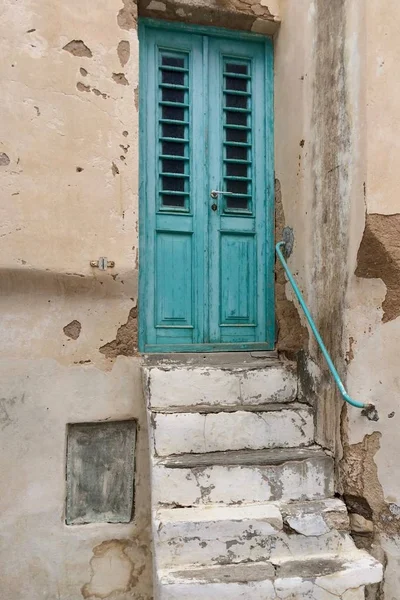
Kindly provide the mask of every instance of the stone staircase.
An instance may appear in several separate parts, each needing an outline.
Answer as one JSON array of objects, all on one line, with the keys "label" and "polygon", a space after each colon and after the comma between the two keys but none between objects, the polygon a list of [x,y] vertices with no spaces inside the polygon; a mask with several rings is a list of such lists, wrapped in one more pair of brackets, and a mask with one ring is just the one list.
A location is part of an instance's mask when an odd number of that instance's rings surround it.
[{"label": "stone staircase", "polygon": [[257,357],[241,353],[226,354],[157,356],[146,357],[144,366],[145,386],[149,414],[152,487],[152,511],[155,581],[155,599],[163,600],[365,600],[364,586],[382,580],[382,566],[368,554],[356,548],[348,532],[349,526],[346,508],[341,500],[334,498],[334,480],[333,459],[314,443],[313,408],[297,398],[297,379],[292,363],[282,363],[271,353],[258,353]]}]

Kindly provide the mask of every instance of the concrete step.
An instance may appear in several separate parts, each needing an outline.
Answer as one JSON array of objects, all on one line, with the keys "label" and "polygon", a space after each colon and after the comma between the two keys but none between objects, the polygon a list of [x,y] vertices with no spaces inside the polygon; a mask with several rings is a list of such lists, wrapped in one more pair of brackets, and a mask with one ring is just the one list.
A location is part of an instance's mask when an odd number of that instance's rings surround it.
[{"label": "concrete step", "polygon": [[149,364],[145,366],[146,385],[148,405],[151,410],[180,409],[184,408],[226,407],[249,405],[255,406],[271,403],[290,403],[297,397],[297,379],[293,365],[289,363],[282,363],[276,360],[245,357],[241,358],[232,353],[227,364],[223,356],[214,355],[214,364],[209,365],[185,363],[165,359],[155,365]]},{"label": "concrete step", "polygon": [[181,565],[213,565],[251,561],[268,561],[276,558],[333,554],[353,549],[354,544],[350,537],[345,534],[349,527],[348,515],[345,504],[338,499],[290,504],[269,503],[226,507],[222,506],[213,506],[177,509],[160,509],[156,514],[154,520],[154,539],[157,568],[175,567]]},{"label": "concrete step", "polygon": [[307,448],[278,449],[255,451],[236,451],[199,454],[190,454],[153,460],[152,471],[152,492],[153,506],[178,506],[183,507],[223,503],[227,505],[255,502],[313,500],[332,497],[334,490],[333,460],[320,447],[315,446]]},{"label": "concrete step", "polygon": [[203,453],[232,450],[301,447],[310,446],[314,440],[314,424],[312,407],[298,403],[289,405],[273,405],[261,412],[238,410],[234,412],[202,413],[153,413],[152,418],[154,449],[157,456],[164,456],[188,453]]},{"label": "concrete step", "polygon": [[379,582],[382,577],[382,566],[364,551],[354,550],[335,557],[308,558],[298,561],[287,560],[275,565],[265,562],[197,568],[190,567],[181,569],[159,571],[156,597],[160,600],[209,600],[213,598],[222,600],[364,600],[364,586]]}]

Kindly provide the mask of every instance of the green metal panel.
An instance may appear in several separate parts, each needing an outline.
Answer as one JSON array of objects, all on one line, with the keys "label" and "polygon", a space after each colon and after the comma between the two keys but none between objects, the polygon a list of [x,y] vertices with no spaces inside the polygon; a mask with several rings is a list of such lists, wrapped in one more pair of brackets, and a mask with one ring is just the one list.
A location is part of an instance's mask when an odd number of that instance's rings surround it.
[{"label": "green metal panel", "polygon": [[[271,349],[274,343],[273,255],[272,48],[268,40],[259,36],[242,36],[230,31],[181,26],[145,20],[140,23],[141,54],[140,117],[141,124],[140,189],[140,309],[139,350],[148,352]],[[214,198],[209,195],[212,190],[218,191]]]}]

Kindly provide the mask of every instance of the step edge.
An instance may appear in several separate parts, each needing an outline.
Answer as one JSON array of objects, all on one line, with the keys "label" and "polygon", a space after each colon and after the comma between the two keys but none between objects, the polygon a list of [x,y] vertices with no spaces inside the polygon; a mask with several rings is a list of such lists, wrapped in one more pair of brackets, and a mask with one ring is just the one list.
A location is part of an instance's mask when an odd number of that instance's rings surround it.
[{"label": "step edge", "polygon": [[[283,558],[282,560],[242,563],[234,563],[223,565],[223,569],[228,572],[230,569],[234,570],[244,566],[251,568],[268,568],[270,565],[276,573],[272,576],[268,576],[263,579],[253,580],[248,578],[248,583],[255,581],[273,581],[285,579],[289,580],[301,575],[284,576],[278,572],[284,568],[294,564],[299,565],[304,564],[317,563],[323,561],[329,561],[338,562],[338,569],[330,571],[329,573],[312,575],[307,575],[306,579],[316,579],[347,572],[358,567],[361,561],[367,559],[369,563],[368,567],[369,571],[376,570],[379,572],[379,577],[373,583],[381,581],[383,567],[381,563],[365,551],[356,548],[350,551],[335,553],[321,553],[311,556],[307,556],[303,559]],[[194,578],[190,578],[177,577],[176,581],[171,581],[171,578],[181,573],[202,572],[200,571],[209,572],[221,570],[221,565],[197,565],[187,564],[177,568],[161,568],[157,569],[157,576],[158,582],[162,585],[181,584],[190,583],[194,584],[207,583],[206,579],[201,580]],[[220,582],[209,581],[210,584],[217,583],[224,583],[222,577]],[[224,582],[228,585],[235,582]],[[366,584],[372,583],[370,578]],[[162,581],[167,579],[168,577],[169,581]]]},{"label": "step edge", "polygon": [[[210,467],[218,466],[229,467],[237,466],[246,467],[281,466],[288,463],[298,463],[310,460],[321,459],[329,461],[333,464],[333,458],[320,447],[313,444],[307,447],[298,447],[279,449],[245,450],[219,451],[203,453],[189,453],[177,454],[161,457],[153,457],[153,466],[162,466],[169,469],[180,469]],[[279,454],[279,450],[283,450],[281,457],[277,456],[273,459],[273,454]],[[259,458],[255,457],[259,454]]]}]

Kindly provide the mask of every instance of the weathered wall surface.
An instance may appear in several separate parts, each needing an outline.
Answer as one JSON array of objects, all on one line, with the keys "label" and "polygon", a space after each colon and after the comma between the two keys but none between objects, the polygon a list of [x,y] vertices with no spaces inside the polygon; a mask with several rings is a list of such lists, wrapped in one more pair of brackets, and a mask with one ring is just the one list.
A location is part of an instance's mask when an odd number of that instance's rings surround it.
[{"label": "weathered wall surface", "polygon": [[[399,280],[400,203],[398,198],[400,163],[398,134],[400,87],[395,75],[395,66],[400,58],[399,34],[400,16],[397,3],[368,2],[310,0],[298,7],[291,2],[282,2],[281,14],[282,20],[276,43],[276,171],[283,210],[282,222],[294,228],[295,246],[290,263],[333,358],[354,397],[377,403],[380,421],[367,421],[357,409],[344,408],[340,416],[341,399],[335,397],[329,377],[307,361],[305,382],[317,397],[317,428],[320,442],[335,451],[340,463],[338,485],[352,514],[351,522],[357,542],[369,549],[386,564],[385,582],[380,588],[368,590],[368,598],[398,599],[398,573],[400,561],[400,484],[397,461],[400,451],[397,420],[400,380],[398,375],[400,295]],[[323,367],[313,342],[305,338],[302,343],[310,357]],[[286,302],[292,298],[290,289],[286,286]]]},{"label": "weathered wall surface", "polygon": [[400,29],[400,15],[397,2],[391,0],[383,5],[375,0],[365,4],[365,50],[361,64],[365,82],[364,102],[365,106],[365,151],[364,197],[354,206],[349,261],[349,284],[347,301],[345,341],[348,360],[348,384],[352,395],[376,403],[380,419],[375,422],[366,421],[354,410],[348,410],[343,426],[345,447],[342,466],[344,491],[353,503],[353,511],[374,522],[374,526],[362,523],[360,541],[378,551],[379,545],[384,550],[387,566],[384,585],[381,591],[385,600],[393,600],[398,597],[398,574],[400,563],[400,478],[398,464],[400,441],[398,434],[400,413],[398,400],[400,392],[399,366],[400,312],[399,273],[400,205],[399,194],[400,148],[397,134],[400,117],[400,87],[393,67],[400,59],[399,33]]},{"label": "weathered wall surface", "polygon": [[[293,228],[295,239],[294,253],[290,259],[290,264],[327,346],[340,371],[344,374],[345,366],[342,350],[345,293],[348,274],[346,269],[350,221],[354,196],[358,195],[358,179],[359,126],[357,118],[360,90],[357,54],[360,42],[361,12],[353,1],[332,2],[323,0],[294,3],[287,0],[281,7],[282,24],[276,38],[275,75],[275,106],[276,124],[275,135],[276,172],[284,215],[280,221]],[[306,393],[316,395],[317,435],[319,443],[335,452],[340,452],[340,402],[315,342],[302,332],[294,316],[288,325],[293,337],[279,340],[278,348],[285,350],[288,341],[294,350],[304,348],[309,358],[301,362],[307,371],[303,378],[307,385]],[[283,314],[278,271],[277,315]],[[294,298],[287,283],[285,292],[286,304]]]},{"label": "weathered wall surface", "polygon": [[[103,598],[149,600],[152,596],[149,514],[148,451],[140,372],[136,351],[137,281],[137,133],[138,42],[136,32],[136,5],[129,0],[98,3],[73,0],[66,3],[37,0],[5,1],[2,9],[1,60],[0,213],[0,453],[0,528],[1,598],[15,600]],[[65,525],[66,463],[67,423],[137,419],[135,502],[134,520],[128,524],[97,523],[71,526]],[[115,268],[102,272],[89,264],[103,255],[116,262]]]},{"label": "weathered wall surface", "polygon": [[[151,600],[152,592],[149,514],[148,450],[137,342],[138,200],[138,66],[137,8],[134,0],[113,0],[102,4],[77,0],[63,3],[44,0],[5,1],[3,6],[0,63],[2,93],[0,151],[0,315],[0,471],[2,490],[0,501],[0,530],[1,596],[11,600],[78,600],[84,598]],[[69,526],[65,524],[67,424],[128,419],[137,421],[134,518],[130,524],[95,523]],[[277,2],[248,2],[186,3],[145,2],[141,8],[144,15],[268,32],[276,29]],[[116,265],[103,272],[89,264],[103,256]]]},{"label": "weathered wall surface", "polygon": [[[1,44],[2,123],[0,142],[0,304],[1,318],[0,371],[0,472],[3,492],[0,497],[0,561],[2,567],[2,589],[8,600],[106,598],[148,600],[152,598],[146,434],[137,348],[138,186],[137,137],[138,68],[137,9],[133,0],[114,0],[102,5],[74,0],[63,4],[43,0],[5,1],[3,10]],[[340,414],[341,406],[280,270],[277,275],[278,348],[291,354],[305,348],[309,357],[303,362],[309,392],[318,396],[318,440],[341,457],[339,489],[346,495],[357,540],[388,562],[384,588],[368,592],[392,600],[397,597],[400,556],[400,484],[396,460],[400,450],[397,432],[399,380],[398,373],[400,240],[398,123],[400,119],[400,87],[395,75],[399,57],[400,16],[396,0],[387,1],[384,12],[378,0],[360,4],[354,0],[257,1],[231,0],[210,2],[141,0],[142,15],[270,33],[277,28],[277,14],[283,22],[276,37],[275,78],[277,232],[285,224],[294,228],[295,248],[290,263],[334,359],[347,381],[351,395],[378,403],[379,422],[368,422],[353,408]],[[66,430],[67,423],[136,418],[139,426],[136,450],[135,518],[131,524],[64,525]],[[89,264],[103,255],[116,264],[103,273]]]}]

